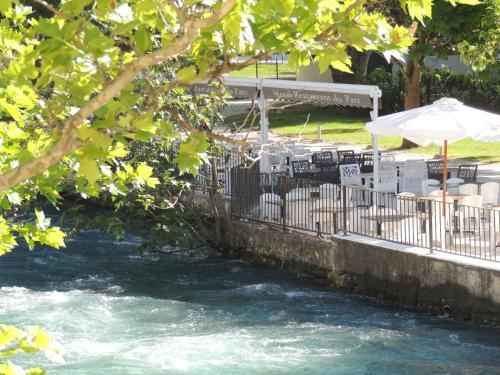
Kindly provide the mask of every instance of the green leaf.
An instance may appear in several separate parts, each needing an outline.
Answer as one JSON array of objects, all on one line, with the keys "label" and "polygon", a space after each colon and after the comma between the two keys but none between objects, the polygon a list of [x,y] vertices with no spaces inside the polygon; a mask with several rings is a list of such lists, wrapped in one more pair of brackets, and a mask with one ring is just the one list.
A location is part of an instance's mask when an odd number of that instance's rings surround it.
[{"label": "green leaf", "polygon": [[133,39],[136,45],[138,51],[142,54],[151,49],[152,47],[151,38],[150,34],[148,30],[145,25],[140,25],[137,29],[136,33],[134,34]]},{"label": "green leaf", "polygon": [[177,76],[180,81],[185,82],[189,82],[196,78],[197,73],[196,69],[197,68],[193,65],[190,66],[182,69],[177,72]]},{"label": "green leaf", "polygon": [[80,165],[78,170],[78,174],[85,177],[90,185],[94,185],[96,182],[101,176],[100,170],[99,169],[95,160],[91,159],[87,159],[85,158],[80,160]]},{"label": "green leaf", "polygon": [[0,3],[0,13],[5,13],[11,8],[12,4],[12,0],[1,0]]}]

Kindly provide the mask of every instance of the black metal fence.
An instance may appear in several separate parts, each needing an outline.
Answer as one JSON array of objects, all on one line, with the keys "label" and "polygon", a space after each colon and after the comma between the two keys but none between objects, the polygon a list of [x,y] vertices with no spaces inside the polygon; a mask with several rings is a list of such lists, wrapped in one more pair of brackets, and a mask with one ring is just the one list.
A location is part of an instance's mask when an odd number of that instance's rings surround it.
[{"label": "black metal fence", "polygon": [[225,196],[231,196],[231,180],[232,176],[231,172],[233,168],[242,166],[246,164],[246,159],[235,150],[230,150],[224,149],[220,155],[216,157],[215,166],[215,175],[211,163],[206,163],[200,167],[196,176],[195,177],[196,189],[199,191],[203,191],[212,188],[214,177],[217,182],[217,187],[222,191]]},{"label": "black metal fence", "polygon": [[495,261],[500,261],[497,251],[500,240],[500,211],[467,204],[461,204],[462,196],[450,196],[443,205],[441,196],[418,198],[374,191],[366,188],[354,186],[344,186],[313,179],[291,177],[278,174],[262,174],[256,169],[242,168],[233,168],[231,175],[231,199],[232,215],[236,217],[281,226],[284,230],[293,229],[316,233],[318,236],[351,233],[403,244]]}]

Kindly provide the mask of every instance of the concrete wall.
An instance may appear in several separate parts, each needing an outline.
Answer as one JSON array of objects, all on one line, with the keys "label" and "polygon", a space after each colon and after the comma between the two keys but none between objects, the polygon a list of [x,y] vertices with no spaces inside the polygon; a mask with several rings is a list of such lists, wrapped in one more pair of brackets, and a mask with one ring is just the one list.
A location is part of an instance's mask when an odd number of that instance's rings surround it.
[{"label": "concrete wall", "polygon": [[414,251],[387,247],[386,242],[354,236],[335,236],[327,240],[297,233],[285,233],[281,230],[263,225],[238,221],[234,223],[234,233],[233,246],[237,255],[258,263],[288,268],[292,271],[306,273],[326,282],[331,286],[356,293],[390,300],[415,310],[430,312],[440,315],[445,314],[474,321],[500,324],[500,270],[481,266],[461,263],[433,256],[426,256]]}]

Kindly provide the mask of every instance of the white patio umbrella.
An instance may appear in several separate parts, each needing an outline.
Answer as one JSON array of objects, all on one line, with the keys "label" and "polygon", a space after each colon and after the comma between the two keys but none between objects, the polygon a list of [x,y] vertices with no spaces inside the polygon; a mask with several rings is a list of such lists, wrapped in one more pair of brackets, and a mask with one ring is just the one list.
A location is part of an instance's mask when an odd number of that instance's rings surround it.
[{"label": "white patio umbrella", "polygon": [[[490,142],[500,142],[500,116],[492,113],[467,106],[455,99],[449,98],[442,98],[429,105],[380,117],[366,124],[365,130],[375,135],[398,136],[408,139],[419,145],[424,146],[434,143],[444,147],[444,155],[445,169],[447,165],[447,144],[469,137],[479,141]],[[442,181],[446,183],[447,170]]]},{"label": "white patio umbrella", "polygon": [[500,116],[492,113],[467,106],[455,99],[449,98],[442,98],[429,105],[380,117],[366,124],[365,129],[374,135],[399,136],[410,140],[423,147],[433,142],[444,147],[443,206],[445,208],[446,194],[447,166],[447,148],[448,144],[470,136],[476,140],[487,142],[500,142]]}]

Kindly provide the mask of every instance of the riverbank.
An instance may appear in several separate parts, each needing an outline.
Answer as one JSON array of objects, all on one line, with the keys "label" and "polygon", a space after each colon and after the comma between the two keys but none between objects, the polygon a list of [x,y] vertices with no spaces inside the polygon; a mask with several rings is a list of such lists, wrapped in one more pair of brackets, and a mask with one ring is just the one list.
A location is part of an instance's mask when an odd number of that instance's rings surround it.
[{"label": "riverbank", "polygon": [[[455,317],[461,319],[500,326],[500,263],[436,251],[431,254],[428,249],[407,246],[376,239],[349,234],[348,236],[338,235],[322,238],[316,236],[312,233],[297,230],[284,232],[282,227],[257,223],[233,218],[231,231],[230,248],[234,256],[259,264],[286,269],[292,272],[313,277],[324,284],[334,288],[393,302],[415,311]],[[205,198],[199,195],[196,200],[202,205]],[[227,208],[230,212],[230,201],[226,201]]]},{"label": "riverbank", "polygon": [[500,264],[443,253],[429,254],[428,250],[393,244],[383,241],[353,235],[345,236],[332,236],[327,239],[315,237],[299,232],[284,232],[280,229],[254,223],[234,221],[234,231],[236,255],[260,264],[289,269],[296,273],[304,273],[314,277],[336,288],[393,302],[416,311],[427,312],[437,315],[447,315],[480,323],[500,325]]}]

